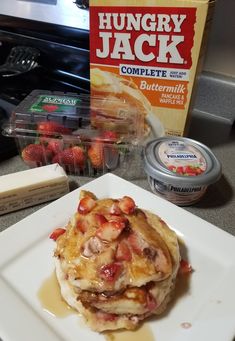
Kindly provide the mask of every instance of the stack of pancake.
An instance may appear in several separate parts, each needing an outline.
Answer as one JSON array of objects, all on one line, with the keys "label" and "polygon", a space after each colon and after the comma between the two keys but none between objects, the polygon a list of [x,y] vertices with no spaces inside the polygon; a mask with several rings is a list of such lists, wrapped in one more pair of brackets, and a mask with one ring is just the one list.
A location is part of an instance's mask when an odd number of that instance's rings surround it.
[{"label": "stack of pancake", "polygon": [[128,196],[118,199],[107,198],[98,200],[92,192],[82,191],[77,211],[67,224],[65,232],[58,237],[56,241],[55,257],[56,263],[56,272],[62,296],[67,303],[83,315],[91,329],[98,331],[121,329],[134,329],[145,319],[149,316],[163,313],[173,293],[180,260],[179,246],[176,234],[158,216],[137,207],[134,200]]}]

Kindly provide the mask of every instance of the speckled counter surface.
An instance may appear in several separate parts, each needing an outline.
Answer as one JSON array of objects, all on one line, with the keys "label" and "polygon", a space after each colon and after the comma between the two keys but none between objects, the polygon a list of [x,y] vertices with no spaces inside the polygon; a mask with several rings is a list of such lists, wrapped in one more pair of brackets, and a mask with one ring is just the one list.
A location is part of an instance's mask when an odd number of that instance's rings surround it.
[{"label": "speckled counter surface", "polygon": [[[215,154],[222,164],[223,172],[221,179],[215,184],[210,186],[204,198],[198,203],[196,205],[183,208],[213,224],[235,236],[235,134],[233,129],[231,136],[226,143],[215,145],[212,149]],[[46,203],[0,216],[0,232],[12,225],[39,209],[48,204]],[[27,169],[27,167],[18,155],[6,161],[0,163],[0,175],[8,174]],[[70,178],[73,189],[93,180],[92,178],[70,176]],[[132,181],[136,184],[145,189],[150,190],[147,180],[143,178]]]}]

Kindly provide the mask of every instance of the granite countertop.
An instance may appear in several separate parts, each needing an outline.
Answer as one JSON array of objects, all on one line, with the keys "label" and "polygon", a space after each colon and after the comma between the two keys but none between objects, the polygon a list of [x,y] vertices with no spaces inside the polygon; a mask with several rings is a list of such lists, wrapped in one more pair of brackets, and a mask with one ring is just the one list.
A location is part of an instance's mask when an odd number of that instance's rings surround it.
[{"label": "granite countertop", "polygon": [[[233,130],[230,137],[226,143],[216,145],[211,148],[214,153],[220,161],[222,165],[222,176],[219,181],[208,188],[207,192],[201,201],[193,206],[183,208],[188,211],[217,226],[235,236],[235,160],[234,156],[235,144],[235,135]],[[0,232],[27,216],[28,216],[49,203],[46,203],[0,216]],[[8,160],[0,163],[0,175],[8,174],[27,169],[27,167],[18,155]],[[93,178],[70,176],[71,190],[72,190],[88,182],[93,180]],[[145,189],[150,190],[147,180],[144,176],[143,178],[131,181],[134,183]]]}]

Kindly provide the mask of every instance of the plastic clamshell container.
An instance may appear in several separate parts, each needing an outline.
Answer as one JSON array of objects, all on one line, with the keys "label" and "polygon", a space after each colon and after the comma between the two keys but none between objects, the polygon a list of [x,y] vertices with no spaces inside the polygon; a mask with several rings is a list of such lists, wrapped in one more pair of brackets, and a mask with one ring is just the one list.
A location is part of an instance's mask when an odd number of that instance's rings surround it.
[{"label": "plastic clamshell container", "polygon": [[151,141],[146,144],[144,151],[144,169],[147,175],[150,186],[154,193],[180,206],[185,206],[193,204],[199,201],[205,193],[209,185],[216,182],[221,177],[221,165],[211,150],[203,144],[197,141],[188,138],[180,137],[163,137]]},{"label": "plastic clamshell container", "polygon": [[144,115],[123,101],[120,107],[120,101],[111,100],[100,97],[91,97],[87,95],[78,95],[74,93],[63,93],[55,91],[34,90],[16,107],[3,131],[3,135],[14,137],[18,146],[19,152],[25,162],[31,167],[36,167],[54,163],[59,163],[67,173],[84,176],[97,176],[112,171],[121,176],[129,178],[136,178],[141,164],[141,153],[144,137]]}]

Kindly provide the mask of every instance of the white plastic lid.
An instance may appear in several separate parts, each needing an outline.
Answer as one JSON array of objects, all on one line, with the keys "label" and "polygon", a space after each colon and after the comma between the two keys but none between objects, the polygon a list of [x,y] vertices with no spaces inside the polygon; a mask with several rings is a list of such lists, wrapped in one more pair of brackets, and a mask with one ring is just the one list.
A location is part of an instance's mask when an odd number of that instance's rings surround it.
[{"label": "white plastic lid", "polygon": [[221,174],[221,164],[209,148],[200,142],[188,138],[180,137],[163,137],[150,141],[146,146],[144,152],[144,168],[146,173],[150,176],[163,182],[183,186],[199,186],[212,184],[220,178]]}]

